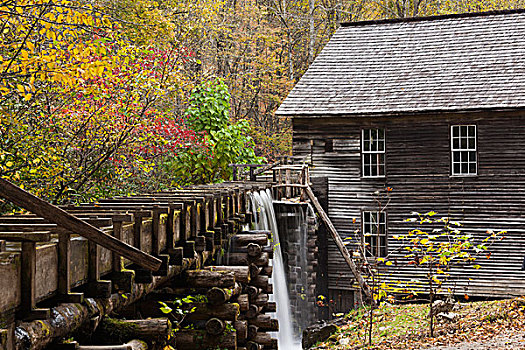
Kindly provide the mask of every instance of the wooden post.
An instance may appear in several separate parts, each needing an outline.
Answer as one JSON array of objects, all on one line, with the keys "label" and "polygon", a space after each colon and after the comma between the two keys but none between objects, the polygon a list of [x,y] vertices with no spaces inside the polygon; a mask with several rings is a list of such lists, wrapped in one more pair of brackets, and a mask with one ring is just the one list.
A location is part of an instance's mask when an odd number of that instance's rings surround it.
[{"label": "wooden post", "polygon": [[99,270],[99,255],[98,248],[97,244],[91,241],[88,241],[88,280],[92,282],[97,281],[99,278],[100,273]]},{"label": "wooden post", "polygon": [[81,220],[61,209],[35,196],[0,177],[0,196],[7,199],[13,203],[22,207],[33,213],[38,215],[62,227],[70,232],[74,232],[90,240],[94,241],[100,245],[108,249],[119,253],[130,260],[148,269],[155,270],[160,267],[161,261],[158,259],[110,236],[93,226]]},{"label": "wooden post", "polygon": [[58,234],[59,238],[58,245],[58,288],[57,288],[59,299],[66,302],[83,303],[83,293],[70,293],[70,271],[71,249],[71,237],[70,233],[64,230],[60,230]]},{"label": "wooden post", "polygon": [[36,241],[22,241],[21,264],[21,298],[20,315],[22,319],[30,320],[41,319],[46,319],[50,317],[50,309],[36,309],[36,286],[35,282],[36,274]]},{"label": "wooden post", "polygon": [[233,165],[233,181],[237,181],[238,179],[237,173],[238,169],[236,165]]},{"label": "wooden post", "polygon": [[222,207],[223,205],[223,199],[222,192],[218,197],[217,199],[216,208],[215,207],[216,213],[217,225],[221,226],[224,220]]},{"label": "wooden post", "polygon": [[21,265],[21,311],[22,315],[27,316],[36,308],[35,283],[36,267],[36,242],[22,242]]},{"label": "wooden post", "polygon": [[213,230],[213,229],[215,225],[215,205],[216,199],[215,195],[210,195],[209,197],[206,215],[207,213],[207,222],[206,229],[209,230]]},{"label": "wooden post", "polygon": [[[123,228],[123,222],[129,222],[133,221],[133,215],[116,215],[112,217],[113,225],[113,236],[120,241],[122,240]],[[121,256],[115,252],[111,252],[112,260],[113,271],[120,273],[122,270],[122,265]]]},{"label": "wooden post", "polygon": [[[285,181],[287,185],[289,185],[291,182],[291,169],[286,169],[285,176]],[[292,188],[288,186],[287,187],[286,185],[285,192],[286,198],[291,198],[292,196]]]},{"label": "wooden post", "polygon": [[161,213],[165,210],[160,209],[158,205],[154,205],[153,207],[152,216],[152,230],[151,241],[152,249],[151,253],[152,255],[157,257],[160,253],[159,233],[160,229],[160,217]]},{"label": "wooden post", "polygon": [[97,244],[91,241],[88,241],[88,283],[86,287],[85,295],[89,297],[100,298],[107,298],[111,297],[112,285],[111,281],[107,280],[99,280],[100,275],[99,264],[99,248]]},{"label": "wooden post", "polygon": [[[153,215],[151,211],[135,211],[133,214],[135,219],[134,224],[133,243],[134,247],[140,250],[142,245],[142,227],[144,217],[152,217]],[[153,279],[153,276],[150,270],[146,270],[141,268],[135,268],[135,281],[138,283],[151,283]]]},{"label": "wooden post", "polygon": [[175,247],[175,243],[180,239],[180,232],[177,231],[180,227],[180,219],[179,222],[179,228],[175,226],[176,224],[175,211],[179,211],[179,215],[183,209],[183,205],[179,203],[173,203],[169,205],[168,217],[166,231],[167,236],[166,239],[166,249],[169,255]]}]

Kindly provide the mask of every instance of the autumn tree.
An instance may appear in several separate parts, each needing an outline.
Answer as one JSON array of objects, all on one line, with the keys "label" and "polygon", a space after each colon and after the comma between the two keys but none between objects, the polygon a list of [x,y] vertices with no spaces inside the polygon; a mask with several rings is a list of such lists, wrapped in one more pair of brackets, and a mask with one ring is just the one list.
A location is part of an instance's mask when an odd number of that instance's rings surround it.
[{"label": "autumn tree", "polygon": [[192,132],[184,129],[180,120],[166,101],[181,95],[182,72],[194,54],[184,47],[157,45],[151,42],[138,45],[121,25],[122,20],[116,20],[99,7],[83,3],[38,1],[9,2],[1,9],[3,28],[1,51],[1,82],[0,167],[2,176],[25,185],[34,192],[54,202],[88,199],[122,190],[126,191],[141,187],[157,165],[156,161],[162,153],[192,141]]}]

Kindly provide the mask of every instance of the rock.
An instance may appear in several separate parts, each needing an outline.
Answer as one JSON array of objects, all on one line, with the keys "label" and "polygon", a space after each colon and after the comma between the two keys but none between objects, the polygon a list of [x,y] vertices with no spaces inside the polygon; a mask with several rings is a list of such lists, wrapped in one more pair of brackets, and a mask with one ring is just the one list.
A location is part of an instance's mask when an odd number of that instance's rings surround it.
[{"label": "rock", "polygon": [[437,316],[441,313],[449,313],[453,308],[455,304],[453,300],[445,300],[447,301],[439,300],[435,300],[433,304],[432,305],[431,311],[433,315]]},{"label": "rock", "polygon": [[310,326],[303,331],[302,344],[303,349],[308,349],[319,341],[323,341],[327,339],[334,333],[338,330],[338,326],[335,324],[340,319],[338,319],[329,323],[323,322]]},{"label": "rock", "polygon": [[437,317],[451,322],[455,322],[459,317],[460,316],[456,313],[452,312],[444,313],[446,312],[442,312],[438,314],[437,313]]}]

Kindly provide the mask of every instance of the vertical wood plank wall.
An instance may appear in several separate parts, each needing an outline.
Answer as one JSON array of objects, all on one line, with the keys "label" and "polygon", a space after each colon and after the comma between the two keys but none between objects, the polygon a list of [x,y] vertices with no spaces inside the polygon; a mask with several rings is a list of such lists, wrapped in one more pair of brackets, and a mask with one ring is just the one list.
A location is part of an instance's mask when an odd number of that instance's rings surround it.
[{"label": "vertical wood plank wall", "polygon": [[[293,156],[304,157],[312,166],[312,177],[328,176],[329,181],[329,203],[328,214],[343,237],[355,236],[353,232],[361,227],[361,211],[376,210],[373,191],[392,186],[391,201],[387,209],[387,220],[390,250],[398,248],[399,241],[392,238],[393,235],[406,234],[413,224],[404,222],[411,212],[437,211],[439,216],[449,216],[463,223],[462,231],[481,236],[488,230],[508,230],[507,237],[494,245],[491,259],[483,258],[475,263],[483,266],[479,271],[466,266],[454,276],[451,282],[458,292],[481,296],[505,296],[525,294],[525,271],[521,270],[525,254],[525,133],[525,111],[509,112],[483,112],[464,114],[427,115],[380,117],[347,117],[293,118]],[[450,175],[450,125],[477,124],[478,148],[478,177],[455,177]],[[386,178],[380,179],[361,178],[360,134],[362,128],[386,128]],[[334,244],[329,239],[328,250],[328,285],[331,290],[352,290],[351,274]],[[417,271],[399,268],[391,274],[393,279],[411,279]]]}]

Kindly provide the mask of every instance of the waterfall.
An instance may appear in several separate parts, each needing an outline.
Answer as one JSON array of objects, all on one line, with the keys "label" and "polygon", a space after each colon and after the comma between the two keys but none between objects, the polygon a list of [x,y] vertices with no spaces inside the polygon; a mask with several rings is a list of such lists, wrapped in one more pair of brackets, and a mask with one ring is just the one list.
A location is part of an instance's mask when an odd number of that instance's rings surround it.
[{"label": "waterfall", "polygon": [[256,229],[271,230],[272,234],[274,251],[273,267],[272,282],[274,286],[274,294],[277,307],[277,318],[279,322],[279,331],[277,335],[279,348],[285,350],[298,350],[302,349],[300,337],[294,334],[288,289],[286,279],[285,271],[276,218],[273,206],[271,191],[267,190],[259,193],[255,192],[252,197],[250,196],[254,217],[259,216],[255,222]]}]

